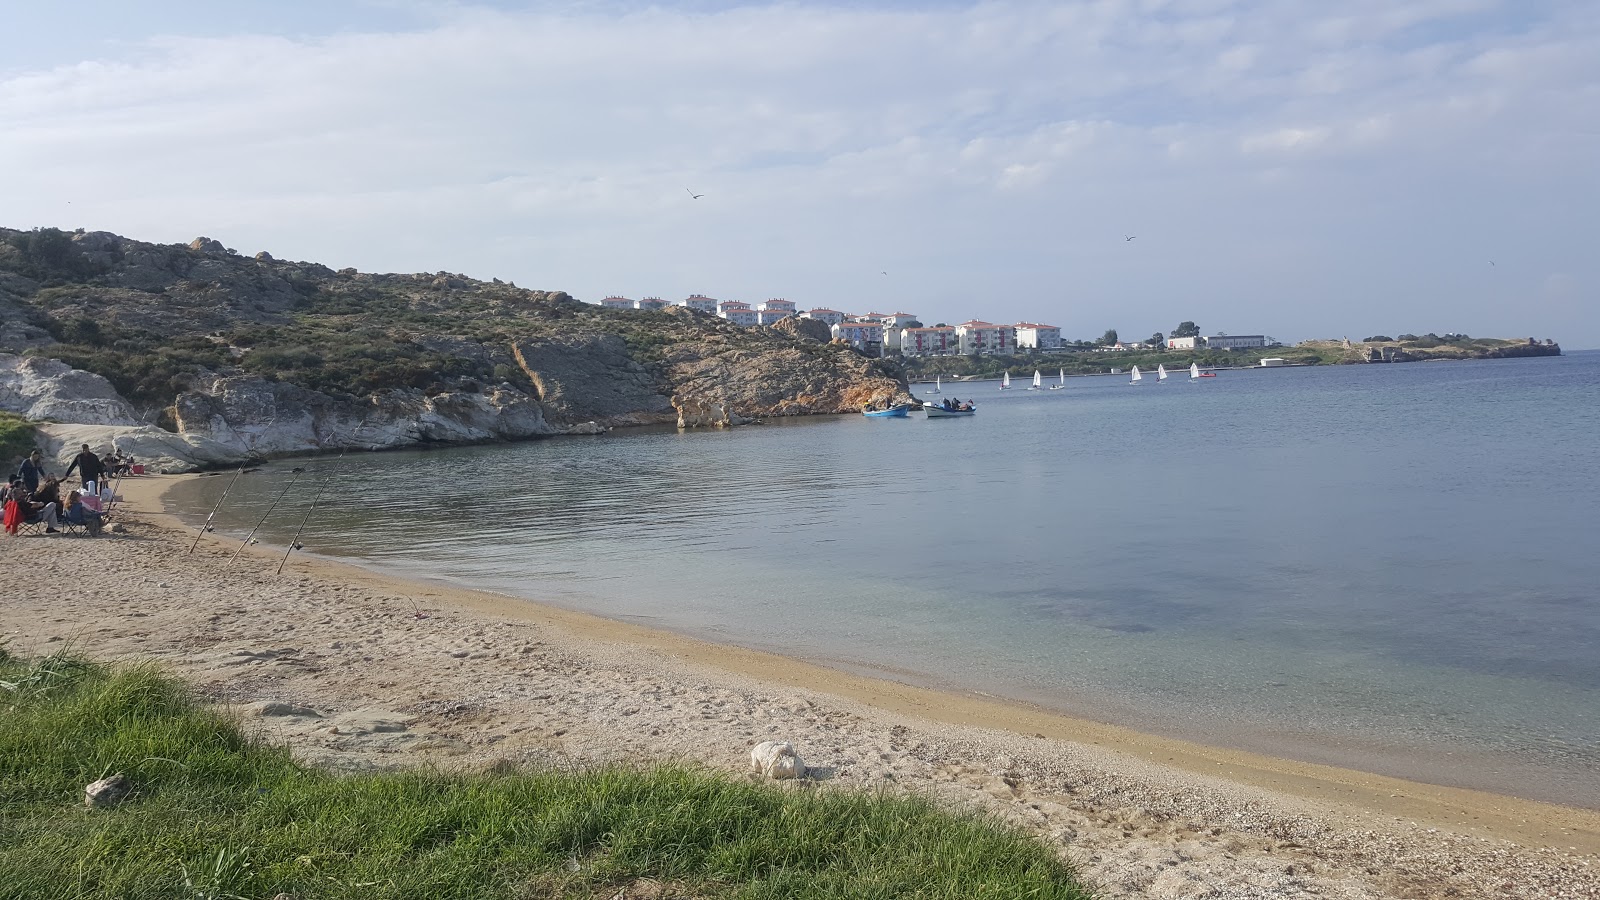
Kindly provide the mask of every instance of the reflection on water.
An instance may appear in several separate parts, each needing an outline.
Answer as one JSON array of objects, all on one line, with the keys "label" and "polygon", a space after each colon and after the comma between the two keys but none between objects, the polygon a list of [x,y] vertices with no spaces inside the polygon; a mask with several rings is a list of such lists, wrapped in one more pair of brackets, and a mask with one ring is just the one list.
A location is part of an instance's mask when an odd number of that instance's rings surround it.
[{"label": "reflection on water", "polygon": [[[660,626],[850,667],[874,667],[1169,733],[1423,778],[1600,806],[1597,734],[1600,555],[1593,552],[1588,480],[1600,469],[1600,355],[1559,359],[1227,373],[1214,380],[1128,387],[1120,378],[1072,378],[1068,391],[1000,394],[986,384],[952,388],[981,402],[976,418],[803,421],[717,432],[646,431],[595,438],[310,461],[308,475],[263,531],[284,541],[323,476],[335,477],[307,540],[317,551],[617,617],[647,616]],[[241,479],[222,518],[224,529],[248,530],[288,479],[286,464]],[[187,483],[174,499],[189,511],[210,509],[226,478]]]}]

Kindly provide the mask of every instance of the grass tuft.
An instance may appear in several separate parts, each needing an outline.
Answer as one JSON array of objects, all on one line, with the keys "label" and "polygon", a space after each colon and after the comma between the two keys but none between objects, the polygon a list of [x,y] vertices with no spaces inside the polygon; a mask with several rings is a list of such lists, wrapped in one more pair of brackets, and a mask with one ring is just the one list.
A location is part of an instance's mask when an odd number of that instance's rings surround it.
[{"label": "grass tuft", "polygon": [[[0,898],[263,898],[275,896],[388,898],[661,897],[708,898],[1084,898],[1090,896],[1056,854],[1025,834],[977,816],[948,814],[919,798],[834,791],[784,790],[688,767],[467,775],[420,771],[342,776],[298,765],[285,750],[245,738],[232,721],[195,703],[179,683],[146,665],[110,670],[64,655],[26,662],[0,652]],[[85,810],[82,787],[115,771],[127,776],[135,792],[115,809]]]}]

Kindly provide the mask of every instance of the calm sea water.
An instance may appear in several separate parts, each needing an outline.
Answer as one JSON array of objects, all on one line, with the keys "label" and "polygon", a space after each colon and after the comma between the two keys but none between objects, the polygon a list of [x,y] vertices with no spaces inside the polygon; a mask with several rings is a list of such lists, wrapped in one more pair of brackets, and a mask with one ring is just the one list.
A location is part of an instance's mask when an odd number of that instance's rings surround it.
[{"label": "calm sea water", "polygon": [[[977,417],[951,420],[837,418],[720,431],[647,431],[500,446],[317,459],[267,524],[264,536],[286,542],[323,477],[334,477],[304,540],[324,554],[906,680],[996,694],[1150,731],[1409,777],[1600,807],[1600,543],[1594,478],[1600,471],[1600,352],[1566,358],[1227,372],[1214,379],[1128,386],[1124,377],[1071,378],[1065,391],[999,393],[993,384],[951,385],[946,393],[979,400]],[[241,478],[220,518],[224,530],[247,531],[290,477],[287,461]],[[190,481],[171,496],[179,511],[203,518],[228,478]]]}]

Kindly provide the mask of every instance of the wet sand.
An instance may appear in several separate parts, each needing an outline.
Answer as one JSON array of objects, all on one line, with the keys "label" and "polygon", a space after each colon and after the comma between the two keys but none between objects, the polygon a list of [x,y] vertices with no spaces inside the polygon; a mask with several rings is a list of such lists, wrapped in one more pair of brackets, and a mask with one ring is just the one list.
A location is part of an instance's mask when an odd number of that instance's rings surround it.
[{"label": "wet sand", "polygon": [[27,587],[7,603],[1,635],[12,653],[41,654],[65,643],[96,658],[155,658],[311,762],[341,768],[404,765],[576,764],[677,759],[744,773],[751,745],[770,738],[793,741],[823,789],[882,787],[930,793],[951,805],[984,807],[1031,830],[1075,862],[1110,897],[1600,897],[1600,813],[1198,745],[1073,718],[1019,703],[910,686],[492,594],[414,581],[298,553],[274,576],[283,548],[251,547],[230,565],[238,541],[207,534],[192,555],[186,552],[196,532],[161,511],[161,494],[177,477],[125,480],[125,532],[100,539],[51,537],[3,539],[7,555],[67,575],[58,585]]}]

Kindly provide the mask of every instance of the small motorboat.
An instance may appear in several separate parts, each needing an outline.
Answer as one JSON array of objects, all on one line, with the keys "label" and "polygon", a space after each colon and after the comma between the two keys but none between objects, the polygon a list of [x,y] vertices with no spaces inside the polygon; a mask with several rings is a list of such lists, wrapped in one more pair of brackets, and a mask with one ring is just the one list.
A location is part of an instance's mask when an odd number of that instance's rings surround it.
[{"label": "small motorboat", "polygon": [[910,407],[906,404],[898,404],[883,410],[863,410],[863,415],[867,417],[908,417]]},{"label": "small motorboat", "polygon": [[974,415],[975,409],[969,405],[965,408],[949,409],[937,404],[924,405],[924,410],[929,418],[969,417]]}]

